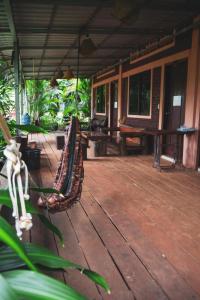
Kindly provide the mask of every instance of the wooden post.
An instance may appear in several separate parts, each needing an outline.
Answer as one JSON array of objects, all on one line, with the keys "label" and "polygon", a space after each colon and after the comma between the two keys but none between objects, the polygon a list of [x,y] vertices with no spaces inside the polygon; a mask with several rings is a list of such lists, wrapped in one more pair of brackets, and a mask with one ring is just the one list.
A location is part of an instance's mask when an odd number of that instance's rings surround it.
[{"label": "wooden post", "polygon": [[16,119],[16,123],[19,124],[20,124],[20,108],[19,91],[19,51],[17,42],[15,42],[14,45],[14,68],[15,86],[15,101]]},{"label": "wooden post", "polygon": [[117,126],[121,125],[120,124],[120,120],[122,116],[122,64],[120,64],[119,67],[119,72],[118,87],[118,119]]},{"label": "wooden post", "polygon": [[161,129],[163,129],[164,113],[164,97],[165,91],[164,92],[165,83],[165,67],[164,63],[161,67],[161,79],[160,90],[160,94],[159,111],[159,124],[158,128]]},{"label": "wooden post", "polygon": [[24,113],[24,86],[23,82],[22,71],[20,73],[20,84],[21,88],[20,92],[21,100],[21,106],[20,104],[21,108],[20,110],[21,114],[21,119]]},{"label": "wooden post", "polygon": [[92,77],[91,82],[91,119],[95,118],[94,117],[94,87],[93,86],[94,80]]},{"label": "wooden post", "polygon": [[[111,109],[111,82],[109,82],[108,85],[108,102],[109,100],[108,107],[108,127],[111,127],[111,112],[112,114]],[[110,132],[109,133],[110,135]]]},{"label": "wooden post", "polygon": [[[200,71],[200,28],[193,29],[192,38],[192,48],[191,46],[188,62],[188,69],[187,88],[185,108],[185,125],[188,127],[194,127],[199,131],[200,113]],[[190,136],[186,136],[184,139],[183,158],[183,162],[184,166],[195,169],[197,167],[197,163],[198,157],[197,158],[199,137],[198,131],[196,134]]]}]

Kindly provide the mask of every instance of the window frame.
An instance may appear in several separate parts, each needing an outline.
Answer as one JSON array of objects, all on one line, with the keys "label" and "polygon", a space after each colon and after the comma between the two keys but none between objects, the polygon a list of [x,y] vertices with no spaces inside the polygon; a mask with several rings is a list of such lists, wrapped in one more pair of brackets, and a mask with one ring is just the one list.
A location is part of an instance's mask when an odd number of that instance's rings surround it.
[{"label": "window frame", "polygon": [[[127,89],[128,89],[127,94],[127,117],[130,118],[147,119],[151,119],[152,117],[152,93],[153,77],[153,69],[149,69],[141,72],[138,72],[134,74],[129,76],[128,78],[128,82]],[[130,77],[135,76],[148,71],[150,71],[150,106],[149,113],[150,114],[146,115],[130,114],[129,111],[130,95]]]},{"label": "window frame", "polygon": [[[95,111],[96,109],[95,115],[99,115],[106,116],[106,98],[107,90],[107,86],[108,85],[105,84],[101,85],[95,88]],[[98,88],[102,88],[103,86],[105,89],[105,95],[104,100],[105,104],[105,108],[104,112],[97,112],[97,90]]]}]

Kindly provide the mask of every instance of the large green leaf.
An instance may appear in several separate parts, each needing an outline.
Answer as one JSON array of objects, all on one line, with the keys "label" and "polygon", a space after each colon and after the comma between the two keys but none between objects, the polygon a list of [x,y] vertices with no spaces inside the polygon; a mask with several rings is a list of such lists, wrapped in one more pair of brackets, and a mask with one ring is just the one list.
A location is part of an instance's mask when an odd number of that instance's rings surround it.
[{"label": "large green leaf", "polygon": [[1,298],[0,299],[3,300],[16,300],[18,299],[17,296],[13,290],[4,277],[0,274],[0,294]]},{"label": "large green leaf", "polygon": [[33,300],[85,300],[86,298],[77,292],[67,285],[61,282],[40,273],[26,270],[17,270],[3,273],[4,278],[6,279],[8,283],[20,298],[24,299]]},{"label": "large green leaf", "polygon": [[12,208],[12,204],[9,194],[8,190],[5,190],[1,189],[0,192],[0,204],[4,205],[10,208]]},{"label": "large green leaf", "polygon": [[32,124],[30,125],[25,125],[16,124],[12,125],[12,126],[23,131],[30,133],[47,133],[47,131],[40,127],[36,126]]},{"label": "large green leaf", "polygon": [[36,268],[31,261],[27,255],[23,246],[12,227],[11,226],[5,219],[0,216],[0,240],[5,244],[12,248],[17,254],[26,264],[30,269],[35,270],[36,270]]},{"label": "large green leaf", "polygon": [[63,247],[64,247],[64,243],[63,236],[59,229],[51,222],[50,222],[48,218],[47,218],[42,214],[37,214],[41,222],[51,231],[56,235],[57,235],[59,239],[62,246]]},{"label": "large green leaf", "polygon": [[[95,272],[87,269],[81,266],[56,255],[52,252],[46,249],[29,243],[25,243],[24,246],[29,257],[34,264],[38,264],[45,267],[53,269],[76,269],[89,278],[94,282],[102,287],[109,293],[110,289],[105,279],[101,276]],[[25,266],[24,265],[23,261],[19,259],[19,258],[13,251],[13,250],[8,247],[0,247],[0,272],[14,269]]]},{"label": "large green leaf", "polygon": [[[30,201],[25,201],[27,212],[37,215],[42,223],[51,231],[56,235],[57,235],[60,240],[61,244],[64,245],[62,233],[60,231],[55,225],[50,222],[48,218],[47,218],[35,207],[34,207]],[[12,203],[9,194],[8,190],[0,190],[0,204],[1,204],[10,208],[12,208]]]}]

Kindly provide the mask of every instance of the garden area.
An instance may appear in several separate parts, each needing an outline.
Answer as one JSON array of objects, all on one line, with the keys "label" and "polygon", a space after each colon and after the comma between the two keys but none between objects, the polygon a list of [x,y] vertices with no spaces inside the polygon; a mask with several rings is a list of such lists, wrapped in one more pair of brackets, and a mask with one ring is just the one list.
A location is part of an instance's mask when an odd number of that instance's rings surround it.
[{"label": "garden area", "polygon": [[[82,124],[87,128],[90,120],[90,100],[91,90],[90,92],[91,84],[90,79],[83,78],[78,80],[73,78],[74,79],[52,79],[51,81],[45,80],[26,80],[25,86],[26,94],[24,102],[23,112],[21,115],[21,125],[26,125],[30,124],[38,126],[46,132],[60,130],[64,130],[72,116],[78,117]],[[16,121],[15,123],[16,115],[15,106],[14,75],[8,66],[5,60],[0,60],[0,113],[4,116],[11,131],[12,135],[16,135]],[[0,159],[2,162],[3,156],[3,150],[5,146],[5,140],[0,132]],[[31,127],[29,128],[25,128],[31,132]],[[38,130],[32,126],[32,129]]]}]

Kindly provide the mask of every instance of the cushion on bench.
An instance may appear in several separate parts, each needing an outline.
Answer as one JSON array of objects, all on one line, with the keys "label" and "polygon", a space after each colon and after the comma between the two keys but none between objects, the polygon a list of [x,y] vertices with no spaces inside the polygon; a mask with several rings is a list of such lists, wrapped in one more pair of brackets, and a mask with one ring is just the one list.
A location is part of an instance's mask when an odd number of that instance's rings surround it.
[{"label": "cushion on bench", "polygon": [[[137,146],[141,145],[141,138],[139,137],[127,137],[126,140],[126,145],[131,147],[132,146]],[[120,132],[138,132],[144,130],[144,128],[133,127],[125,126],[120,126]]]}]

